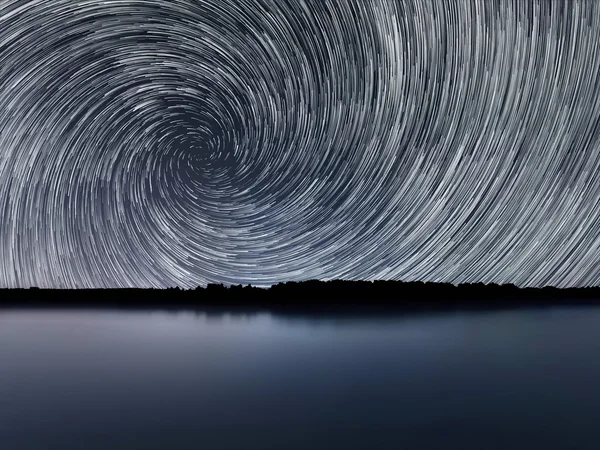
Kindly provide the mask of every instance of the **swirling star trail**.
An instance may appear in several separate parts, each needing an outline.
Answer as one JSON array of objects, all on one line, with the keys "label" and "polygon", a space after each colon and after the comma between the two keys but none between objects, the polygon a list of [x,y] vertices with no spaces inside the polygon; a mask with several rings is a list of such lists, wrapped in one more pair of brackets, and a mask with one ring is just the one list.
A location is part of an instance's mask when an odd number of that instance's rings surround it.
[{"label": "swirling star trail", "polygon": [[391,279],[413,281],[514,283],[523,286],[576,286],[600,284],[600,8],[598,0],[41,0],[1,0],[0,5],[0,281],[1,287],[193,287],[211,282],[269,285],[280,281],[314,279]]}]

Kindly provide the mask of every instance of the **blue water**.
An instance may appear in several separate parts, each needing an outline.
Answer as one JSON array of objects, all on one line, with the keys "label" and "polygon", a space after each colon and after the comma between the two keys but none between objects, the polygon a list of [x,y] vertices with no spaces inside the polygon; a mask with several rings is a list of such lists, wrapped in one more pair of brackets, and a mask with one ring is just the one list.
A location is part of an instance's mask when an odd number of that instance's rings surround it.
[{"label": "blue water", "polygon": [[573,308],[481,313],[459,313],[427,316],[331,317],[252,315],[208,315],[200,313],[97,311],[0,311],[0,450],[189,449],[440,449],[600,449],[600,309]]}]

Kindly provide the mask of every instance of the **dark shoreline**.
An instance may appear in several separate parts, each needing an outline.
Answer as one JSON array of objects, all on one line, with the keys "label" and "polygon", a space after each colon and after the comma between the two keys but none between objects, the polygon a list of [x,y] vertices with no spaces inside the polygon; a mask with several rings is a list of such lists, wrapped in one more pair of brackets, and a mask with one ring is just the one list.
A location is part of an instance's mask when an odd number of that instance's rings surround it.
[{"label": "dark shoreline", "polygon": [[266,289],[249,286],[236,286],[210,285],[190,290],[171,289],[75,289],[65,290],[43,289],[0,289],[0,309],[29,308],[92,308],[183,310],[201,310],[207,312],[257,313],[262,312],[299,314],[310,313],[384,314],[391,313],[468,310],[480,311],[565,306],[600,306],[600,287],[559,289],[550,287],[542,288],[519,288],[513,285],[475,284],[458,285],[431,283],[382,281],[369,282],[357,281],[306,281],[281,283]]}]

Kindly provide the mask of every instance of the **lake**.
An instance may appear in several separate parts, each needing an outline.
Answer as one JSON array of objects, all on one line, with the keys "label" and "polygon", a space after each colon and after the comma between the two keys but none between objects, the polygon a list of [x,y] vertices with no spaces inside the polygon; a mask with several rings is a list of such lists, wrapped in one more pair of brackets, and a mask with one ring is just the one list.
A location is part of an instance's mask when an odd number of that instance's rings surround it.
[{"label": "lake", "polygon": [[211,314],[192,312],[70,310],[0,310],[0,446],[1,450],[188,449],[381,449],[586,449],[600,449],[600,309],[583,307],[420,315],[331,315]]}]

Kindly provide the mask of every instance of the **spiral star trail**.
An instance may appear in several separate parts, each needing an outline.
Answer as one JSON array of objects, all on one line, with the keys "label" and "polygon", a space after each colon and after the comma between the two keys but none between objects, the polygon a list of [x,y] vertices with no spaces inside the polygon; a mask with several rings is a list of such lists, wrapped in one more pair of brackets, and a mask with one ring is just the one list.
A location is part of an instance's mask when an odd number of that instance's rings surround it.
[{"label": "spiral star trail", "polygon": [[595,0],[125,0],[2,0],[0,6],[0,283],[4,287],[193,287],[210,283],[269,285],[283,281],[342,279],[512,283],[522,286],[579,286],[600,284],[600,4]]}]

